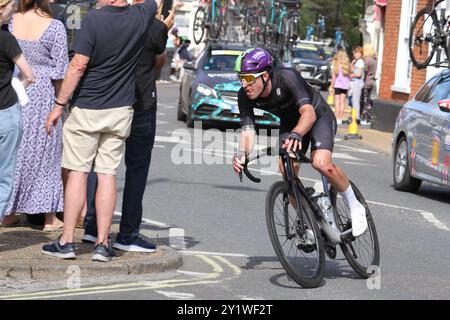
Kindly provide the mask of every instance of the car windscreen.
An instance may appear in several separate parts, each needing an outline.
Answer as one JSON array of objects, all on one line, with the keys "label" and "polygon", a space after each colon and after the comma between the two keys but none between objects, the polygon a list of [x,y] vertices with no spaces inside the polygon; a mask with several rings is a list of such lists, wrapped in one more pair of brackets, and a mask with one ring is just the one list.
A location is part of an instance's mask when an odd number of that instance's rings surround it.
[{"label": "car windscreen", "polygon": [[241,51],[227,50],[212,50],[206,59],[203,68],[205,70],[213,71],[217,71],[234,72],[235,62]]},{"label": "car windscreen", "polygon": [[323,60],[323,58],[318,50],[299,49],[295,50],[294,49],[294,54],[295,58],[307,59],[314,60]]}]

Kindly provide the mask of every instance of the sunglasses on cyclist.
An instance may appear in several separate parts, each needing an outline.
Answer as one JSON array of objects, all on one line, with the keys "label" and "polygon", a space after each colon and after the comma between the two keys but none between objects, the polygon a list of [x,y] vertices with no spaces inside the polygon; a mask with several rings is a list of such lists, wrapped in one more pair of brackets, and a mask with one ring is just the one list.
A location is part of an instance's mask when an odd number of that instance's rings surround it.
[{"label": "sunglasses on cyclist", "polygon": [[243,84],[250,85],[254,83],[259,77],[265,73],[265,71],[262,72],[254,74],[251,74],[239,75],[240,82]]}]

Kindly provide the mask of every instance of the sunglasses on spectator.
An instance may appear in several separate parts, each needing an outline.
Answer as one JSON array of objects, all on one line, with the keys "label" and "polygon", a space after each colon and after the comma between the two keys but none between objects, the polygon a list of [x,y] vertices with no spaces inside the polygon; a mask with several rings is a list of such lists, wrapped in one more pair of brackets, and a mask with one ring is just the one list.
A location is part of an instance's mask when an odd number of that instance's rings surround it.
[{"label": "sunglasses on spectator", "polygon": [[262,72],[254,74],[251,74],[239,75],[240,82],[243,84],[250,85],[254,83],[259,77],[265,73],[265,71]]}]

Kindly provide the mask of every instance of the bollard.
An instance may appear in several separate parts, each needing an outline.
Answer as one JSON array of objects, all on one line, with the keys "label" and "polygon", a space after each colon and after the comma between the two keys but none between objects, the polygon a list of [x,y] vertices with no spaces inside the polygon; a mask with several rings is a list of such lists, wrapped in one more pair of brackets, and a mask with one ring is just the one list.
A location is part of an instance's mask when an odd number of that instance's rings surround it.
[{"label": "bollard", "polygon": [[362,139],[362,136],[358,134],[358,125],[356,119],[356,112],[355,108],[352,108],[351,114],[351,118],[348,121],[349,125],[348,126],[348,134],[344,136],[345,141],[346,140],[351,139]]}]

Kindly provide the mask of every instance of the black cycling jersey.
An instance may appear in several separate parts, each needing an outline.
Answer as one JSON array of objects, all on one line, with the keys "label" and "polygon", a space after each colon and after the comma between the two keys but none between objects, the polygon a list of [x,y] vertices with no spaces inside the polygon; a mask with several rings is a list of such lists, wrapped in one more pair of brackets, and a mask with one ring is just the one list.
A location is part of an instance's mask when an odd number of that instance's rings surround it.
[{"label": "black cycling jersey", "polygon": [[318,91],[302,78],[300,74],[296,70],[287,68],[274,69],[271,74],[272,88],[270,95],[267,97],[261,97],[251,101],[242,87],[238,94],[238,104],[240,111],[241,123],[242,127],[255,125],[255,117],[252,109],[256,108],[268,111],[280,118],[280,123],[281,131],[289,131],[296,126],[300,117],[299,108],[307,104],[311,104],[314,108],[318,120],[324,113],[333,112],[329,106]]}]

